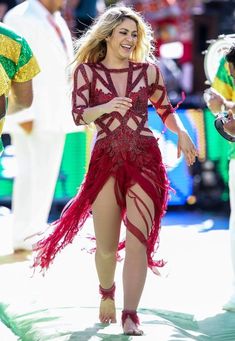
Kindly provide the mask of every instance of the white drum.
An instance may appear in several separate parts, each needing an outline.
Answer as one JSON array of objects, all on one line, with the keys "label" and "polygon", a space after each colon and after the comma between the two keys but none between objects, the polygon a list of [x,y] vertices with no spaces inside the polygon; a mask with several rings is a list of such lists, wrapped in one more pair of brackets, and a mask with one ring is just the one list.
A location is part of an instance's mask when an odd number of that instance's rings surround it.
[{"label": "white drum", "polygon": [[[215,77],[221,60],[228,51],[233,44],[235,44],[235,34],[230,34],[232,35],[227,35],[219,36],[217,40],[209,41],[210,44],[207,50],[204,52],[205,56],[204,61],[204,69],[207,80],[206,83],[210,85],[213,83]],[[214,113],[216,116],[214,123],[216,129],[223,137],[231,142],[235,142],[235,135],[226,132],[223,127],[226,122],[228,122],[229,117],[228,113],[224,110],[224,106],[221,107],[222,112],[218,113]],[[219,95],[216,90],[211,87],[205,90],[203,96],[206,103],[208,106],[208,103],[213,96]]]},{"label": "white drum", "polygon": [[208,48],[204,53],[205,54],[204,63],[204,69],[207,80],[207,83],[211,84],[212,83],[214,79],[220,63],[221,58],[227,53],[229,49],[235,42],[235,34],[231,34],[229,35],[223,35],[219,36],[217,40],[215,40],[209,41],[210,44]]}]

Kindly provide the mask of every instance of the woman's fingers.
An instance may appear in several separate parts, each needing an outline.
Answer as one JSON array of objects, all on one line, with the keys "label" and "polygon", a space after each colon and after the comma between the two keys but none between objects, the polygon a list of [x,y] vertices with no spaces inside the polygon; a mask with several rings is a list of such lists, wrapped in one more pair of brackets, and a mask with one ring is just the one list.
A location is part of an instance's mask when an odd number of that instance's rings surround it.
[{"label": "woman's fingers", "polygon": [[115,107],[118,108],[128,108],[132,107],[132,100],[130,98],[124,97],[118,97],[114,99],[116,100]]},{"label": "woman's fingers", "polygon": [[186,162],[189,166],[193,164],[195,162],[197,155],[198,157],[198,152],[194,146],[186,147],[184,147],[178,146],[177,152],[177,156],[180,157],[182,151],[185,157],[186,161]]},{"label": "woman's fingers", "polygon": [[190,150],[185,151],[185,154],[187,162],[188,165],[192,165],[195,161],[197,156],[198,156],[198,154],[197,150],[193,147],[193,148],[188,149]]},{"label": "woman's fingers", "polygon": [[188,165],[192,165],[195,161],[196,157],[198,156],[198,152],[195,146],[191,140],[187,133],[183,132],[180,134],[179,135],[178,150],[178,154],[179,156],[181,151],[182,151],[185,157],[186,161]]}]

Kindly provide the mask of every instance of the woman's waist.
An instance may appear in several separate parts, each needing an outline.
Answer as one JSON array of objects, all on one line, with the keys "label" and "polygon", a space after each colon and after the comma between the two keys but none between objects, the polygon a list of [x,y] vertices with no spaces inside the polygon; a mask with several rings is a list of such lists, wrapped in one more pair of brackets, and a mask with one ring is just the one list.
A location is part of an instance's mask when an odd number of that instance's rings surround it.
[{"label": "woman's waist", "polygon": [[116,130],[106,135],[100,134],[97,135],[96,146],[97,148],[108,147],[114,150],[136,150],[143,149],[143,147],[148,145],[152,143],[156,143],[156,140],[151,130],[149,130],[138,132],[131,129],[116,129]]},{"label": "woman's waist", "polygon": [[119,125],[121,126],[116,127],[112,130],[107,127],[102,128],[98,126],[98,128],[96,125],[97,132],[97,136],[96,141],[103,139],[108,139],[112,140],[116,138],[121,138],[126,139],[132,138],[136,140],[141,139],[145,137],[152,137],[154,136],[152,131],[146,126],[140,129],[137,127],[130,127],[127,125],[123,126]]}]

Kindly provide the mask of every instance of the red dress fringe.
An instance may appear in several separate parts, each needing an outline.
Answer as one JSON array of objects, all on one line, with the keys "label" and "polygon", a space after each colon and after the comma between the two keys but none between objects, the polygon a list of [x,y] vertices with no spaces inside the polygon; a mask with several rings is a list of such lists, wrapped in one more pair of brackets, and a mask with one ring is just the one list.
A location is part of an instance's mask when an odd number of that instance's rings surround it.
[{"label": "red dress fringe", "polygon": [[[130,130],[124,135],[118,138],[110,134],[107,138],[97,141],[93,151],[89,167],[88,172],[78,194],[66,205],[59,219],[51,224],[46,236],[35,244],[34,249],[36,253],[33,266],[46,270],[53,261],[57,253],[61,251],[65,246],[72,242],[74,238],[82,228],[86,220],[91,215],[91,206],[100,190],[110,177],[115,178],[115,192],[117,201],[121,208],[123,221],[130,230],[138,238],[140,238],[128,223],[126,217],[125,196],[133,184],[138,183],[152,200],[154,204],[155,214],[148,236],[147,240],[145,240],[147,251],[148,265],[155,273],[155,267],[163,267],[164,261],[155,261],[153,258],[158,246],[158,241],[161,218],[165,212],[168,196],[169,184],[159,148],[156,139],[151,136],[136,135],[134,131]],[[118,252],[125,247],[125,241],[120,241],[118,248]],[[133,199],[139,201],[138,197]],[[135,192],[131,192],[134,197]]]}]

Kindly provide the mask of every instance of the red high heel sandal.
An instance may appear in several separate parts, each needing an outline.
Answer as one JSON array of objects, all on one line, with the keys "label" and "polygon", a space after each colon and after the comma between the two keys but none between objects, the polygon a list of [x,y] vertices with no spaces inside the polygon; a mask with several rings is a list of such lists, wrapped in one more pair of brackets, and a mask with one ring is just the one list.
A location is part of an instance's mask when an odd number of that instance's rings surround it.
[{"label": "red high heel sandal", "polygon": [[[138,328],[138,327],[140,324],[139,319],[135,310],[123,310],[122,313],[122,324],[123,330],[125,335],[142,336],[144,334],[143,331]],[[131,321],[130,326],[125,327],[126,320],[129,318]]]}]

